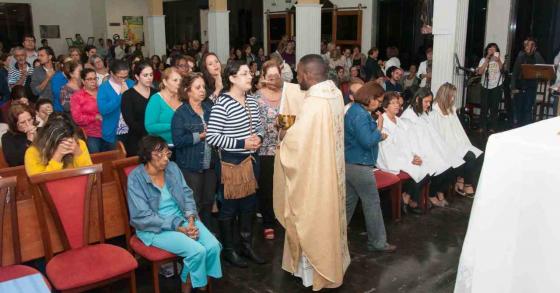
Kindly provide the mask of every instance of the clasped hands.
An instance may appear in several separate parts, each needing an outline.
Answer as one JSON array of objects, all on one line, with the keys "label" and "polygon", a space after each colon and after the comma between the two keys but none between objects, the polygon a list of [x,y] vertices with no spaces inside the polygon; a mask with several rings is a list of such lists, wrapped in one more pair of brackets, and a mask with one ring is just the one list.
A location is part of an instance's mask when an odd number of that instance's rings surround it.
[{"label": "clasped hands", "polygon": [[186,226],[179,226],[177,229],[177,231],[182,233],[186,235],[190,238],[194,240],[197,240],[199,236],[199,231],[195,224],[195,222],[193,218],[191,218],[193,217],[189,218],[189,224]]},{"label": "clasped hands", "polygon": [[244,149],[248,150],[255,151],[259,148],[260,148],[262,141],[260,137],[254,134],[251,135],[251,136],[245,139],[245,142]]}]

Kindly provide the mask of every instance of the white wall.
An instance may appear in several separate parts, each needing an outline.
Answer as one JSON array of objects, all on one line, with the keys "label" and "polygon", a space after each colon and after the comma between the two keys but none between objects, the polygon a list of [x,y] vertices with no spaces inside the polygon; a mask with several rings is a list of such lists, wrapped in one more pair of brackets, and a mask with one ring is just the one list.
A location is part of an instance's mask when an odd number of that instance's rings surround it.
[{"label": "white wall", "polygon": [[[356,7],[360,4],[365,7],[362,12],[362,43],[361,48],[362,52],[367,53],[367,52],[375,42],[374,32],[376,32],[372,23],[378,23],[373,21],[374,9],[376,9],[371,0],[331,0],[332,3],[340,8],[349,7]],[[267,20],[267,15],[264,13],[268,10],[272,12],[284,11],[289,7],[285,0],[263,0],[263,44],[266,49],[268,46],[266,37],[268,33]],[[292,4],[296,1],[292,0]]]},{"label": "white wall", "polygon": [[486,26],[485,45],[492,42],[497,43],[500,48],[501,52],[508,52],[509,41],[508,37],[509,35],[510,17],[512,9],[512,0],[488,0]]},{"label": "white wall", "polygon": [[50,45],[57,54],[67,54],[67,47],[65,38],[70,37],[74,38],[75,33],[79,33],[86,42],[87,38],[93,35],[92,15],[90,9],[90,0],[10,0],[9,3],[27,3],[31,4],[31,11],[33,22],[33,28],[35,36],[37,40],[37,46],[40,47],[40,34],[39,25],[60,25],[60,39],[48,39]]}]

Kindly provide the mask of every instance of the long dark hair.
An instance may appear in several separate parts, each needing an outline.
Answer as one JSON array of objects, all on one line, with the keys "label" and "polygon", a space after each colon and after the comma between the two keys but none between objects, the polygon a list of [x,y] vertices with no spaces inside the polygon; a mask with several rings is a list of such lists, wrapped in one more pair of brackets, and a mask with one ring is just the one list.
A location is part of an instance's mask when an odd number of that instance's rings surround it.
[{"label": "long dark hair", "polygon": [[200,65],[202,74],[206,85],[207,93],[211,93],[215,91],[215,82],[214,78],[209,72],[206,66],[206,59],[210,56],[214,56],[216,57],[218,61],[220,61],[218,57],[215,53],[211,52],[208,52],[203,55],[201,59]]},{"label": "long dark hair", "polygon": [[500,52],[499,45],[498,47],[497,43],[488,43],[484,50],[484,56],[485,58],[488,54],[488,52],[489,48],[494,47],[496,48],[496,52]]},{"label": "long dark hair", "polygon": [[[54,113],[49,116],[49,118],[43,127],[39,131],[32,144],[40,153],[41,163],[45,165],[51,160],[59,144],[65,139],[72,138],[78,140],[79,136],[77,128],[70,118],[65,113]],[[74,155],[70,154],[63,157],[63,166],[65,167],[72,163]]]},{"label": "long dark hair", "polygon": [[[424,113],[422,103],[423,99],[429,96],[433,96],[433,94],[430,89],[423,87],[425,88],[421,88],[414,94],[414,98],[410,101],[410,106],[413,110],[417,116],[419,116]],[[428,110],[428,112],[431,111],[431,104]]]}]

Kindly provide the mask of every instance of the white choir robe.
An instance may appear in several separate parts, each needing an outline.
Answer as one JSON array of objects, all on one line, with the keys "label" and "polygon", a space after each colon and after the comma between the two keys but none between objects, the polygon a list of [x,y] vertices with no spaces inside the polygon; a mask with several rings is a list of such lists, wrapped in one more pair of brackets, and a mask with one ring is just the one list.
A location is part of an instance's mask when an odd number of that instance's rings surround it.
[{"label": "white choir robe", "polygon": [[415,182],[419,182],[432,172],[424,164],[419,166],[412,163],[415,152],[414,150],[418,148],[413,142],[407,138],[407,133],[406,126],[401,121],[399,117],[396,117],[396,123],[395,123],[389,119],[385,112],[383,115],[383,127],[382,132],[387,134],[387,138],[379,143],[379,150],[376,165],[380,170],[394,174],[397,174],[403,171],[410,175]]},{"label": "white choir robe", "polygon": [[423,163],[430,172],[431,175],[438,175],[444,172],[450,168],[457,168],[464,164],[464,160],[454,155],[446,145],[442,138],[429,122],[428,113],[424,113],[418,116],[409,106],[400,117],[402,122],[406,125],[407,131],[407,138],[411,144],[417,146],[414,150],[415,154],[421,158]]},{"label": "white choir robe", "polygon": [[454,156],[462,159],[466,154],[467,152],[471,151],[477,158],[482,154],[481,150],[473,146],[464,130],[456,113],[455,106],[452,110],[452,113],[448,115],[444,115],[441,109],[437,103],[434,103],[433,108],[429,116],[429,121],[432,126],[443,139],[447,148],[452,152]]}]

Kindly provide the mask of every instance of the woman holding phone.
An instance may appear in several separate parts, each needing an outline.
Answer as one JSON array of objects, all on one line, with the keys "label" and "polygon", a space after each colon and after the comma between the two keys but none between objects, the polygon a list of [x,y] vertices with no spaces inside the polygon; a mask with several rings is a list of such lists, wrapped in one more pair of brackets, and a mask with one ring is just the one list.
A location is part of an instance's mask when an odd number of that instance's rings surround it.
[{"label": "woman holding phone", "polygon": [[[502,94],[502,77],[501,72],[503,65],[500,55],[500,49],[496,43],[489,43],[485,49],[485,55],[480,61],[476,72],[481,75],[481,82],[482,86],[481,95],[481,124],[480,129],[483,133],[489,130],[493,133],[498,114],[499,105]],[[488,122],[488,111],[490,111],[490,118]]]}]

